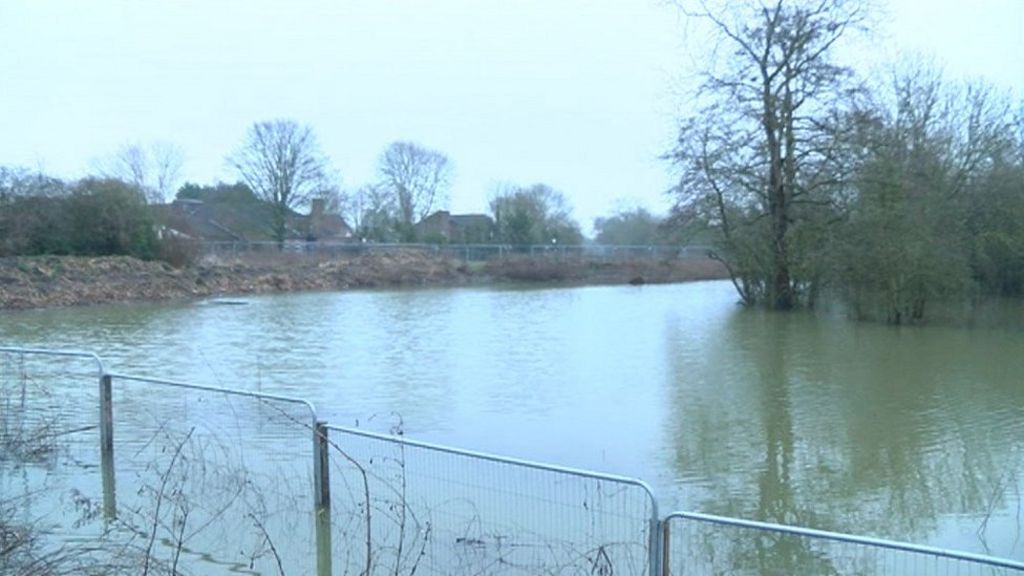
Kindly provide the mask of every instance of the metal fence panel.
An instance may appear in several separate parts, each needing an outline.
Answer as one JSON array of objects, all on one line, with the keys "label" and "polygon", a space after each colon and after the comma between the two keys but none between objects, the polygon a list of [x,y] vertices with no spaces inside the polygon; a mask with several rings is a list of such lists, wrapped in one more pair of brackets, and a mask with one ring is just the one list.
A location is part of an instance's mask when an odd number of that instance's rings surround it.
[{"label": "metal fence panel", "polygon": [[431,574],[766,575],[811,574],[988,575],[1024,573],[1023,562],[858,536],[686,512],[675,512],[659,523],[657,504],[646,484],[638,480],[494,456],[318,422],[312,405],[299,399],[106,372],[98,357],[89,353],[0,348],[0,574],[42,567],[54,573],[157,574]]},{"label": "metal fence panel", "polygon": [[[103,486],[99,467],[98,386],[102,366],[93,354],[0,348],[0,538],[0,573],[17,570],[27,562],[42,564],[54,561],[60,554],[60,542],[72,539],[96,540],[104,531],[102,520]],[[41,533],[54,536],[50,541],[40,542],[32,537]]]},{"label": "metal fence panel", "polygon": [[482,262],[508,256],[526,256],[549,259],[584,259],[618,261],[651,259],[706,258],[710,249],[705,246],[640,245],[605,245],[591,244],[569,245],[549,244],[531,245],[470,244],[378,243],[344,242],[315,242],[289,241],[282,245],[272,242],[256,242],[237,241],[233,242],[207,242],[202,245],[207,254],[223,257],[267,256],[282,255],[329,258],[356,257],[366,254],[391,254],[405,252],[417,252],[440,255],[465,262]]},{"label": "metal fence panel", "polygon": [[307,403],[239,392],[116,374],[112,377],[114,416],[114,452],[118,506],[118,522],[141,535],[150,560],[170,568],[196,574],[256,573],[261,574],[316,574],[316,546],[313,497],[313,415]]},{"label": "metal fence panel", "polygon": [[1012,561],[947,550],[864,537],[694,513],[678,512],[669,515],[663,526],[665,542],[665,576],[755,575],[762,576],[805,574],[922,576],[988,576],[1024,573],[1024,564]]},{"label": "metal fence panel", "polygon": [[332,531],[335,574],[565,574],[634,575],[648,574],[656,555],[657,539],[651,528],[656,524],[657,510],[648,488],[636,480],[576,471],[469,452],[359,430],[329,427],[331,450]]}]

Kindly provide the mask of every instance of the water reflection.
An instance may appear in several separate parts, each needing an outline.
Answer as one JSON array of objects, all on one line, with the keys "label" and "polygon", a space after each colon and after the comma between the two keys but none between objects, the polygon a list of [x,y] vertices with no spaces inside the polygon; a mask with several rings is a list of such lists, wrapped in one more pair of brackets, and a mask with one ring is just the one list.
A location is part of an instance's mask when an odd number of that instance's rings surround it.
[{"label": "water reflection", "polygon": [[[1024,559],[1020,517],[1024,439],[1024,330],[1000,327],[895,329],[805,316],[768,314],[739,308],[728,282],[685,285],[525,290],[468,289],[299,294],[252,298],[242,307],[196,303],[114,306],[4,314],[0,319],[0,341],[27,346],[83,348],[101,352],[117,370],[303,397],[313,401],[328,421],[386,431],[401,417],[408,435],[475,449],[641,477],[654,483],[666,510],[672,507],[904,539]],[[789,552],[765,549],[754,554],[798,558],[808,550],[798,547]],[[999,318],[1020,318],[1020,306]]]},{"label": "water reflection", "polygon": [[[1021,440],[1024,436],[1024,360],[1017,352],[1023,344],[1018,333],[948,328],[901,329],[851,324],[797,314],[781,316],[736,309],[709,340],[697,343],[670,332],[675,345],[672,411],[668,428],[673,445],[672,462],[681,480],[676,491],[682,505],[714,513],[915,541],[928,541],[981,552],[1024,556],[1020,543]],[[957,537],[947,533],[951,517],[959,527]],[[778,560],[787,556],[774,549],[770,555]],[[802,554],[791,548],[794,560]]]}]

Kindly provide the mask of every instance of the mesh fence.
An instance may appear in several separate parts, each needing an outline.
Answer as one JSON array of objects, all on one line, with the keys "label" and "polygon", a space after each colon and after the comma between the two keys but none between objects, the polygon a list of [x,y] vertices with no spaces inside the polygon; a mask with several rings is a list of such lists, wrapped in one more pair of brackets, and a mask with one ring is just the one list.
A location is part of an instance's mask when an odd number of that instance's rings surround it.
[{"label": "mesh fence", "polygon": [[203,245],[205,253],[226,257],[242,257],[248,255],[264,255],[285,254],[324,257],[354,257],[366,254],[387,254],[414,252],[443,255],[450,258],[467,262],[479,262],[515,255],[527,255],[537,257],[554,257],[562,259],[582,258],[612,260],[692,258],[706,258],[709,248],[704,246],[684,246],[652,245],[622,246],[587,244],[583,245],[560,245],[554,244],[528,245],[472,244],[403,244],[344,242],[310,242],[290,241],[282,245],[272,242],[240,242],[208,242]]},{"label": "mesh fence", "polygon": [[88,459],[93,460],[99,445],[97,428],[99,367],[95,359],[87,356],[54,355],[0,350],[0,461],[50,465],[79,461],[83,451],[89,452]]},{"label": "mesh fence", "polygon": [[528,575],[559,574],[637,575],[649,573],[651,520],[657,509],[646,487],[633,481],[534,465],[414,442],[397,437],[330,427],[333,553],[335,574],[517,574]]},{"label": "mesh fence", "polygon": [[0,348],[0,574],[313,574],[327,565],[321,558],[329,556],[335,574],[383,575],[444,574],[719,575],[850,574],[930,576],[1022,574],[1022,563],[912,545],[692,513],[673,513],[657,529],[657,506],[646,486],[635,480],[491,456],[347,428],[327,427],[330,516],[314,514],[314,471],[323,463],[315,449],[312,407],[302,401],[123,375],[111,375],[113,398],[113,469],[103,466],[100,451],[100,365],[92,355]]},{"label": "mesh fence", "polygon": [[793,528],[691,514],[672,514],[665,522],[666,539],[666,576],[709,576],[714,575],[765,576],[801,574],[927,576],[988,576],[1024,573],[1021,569],[1012,567],[1013,562],[1006,562],[947,551]]},{"label": "mesh fence", "polygon": [[316,551],[312,489],[313,437],[311,412],[305,404],[192,387],[180,387],[122,376],[113,378],[114,418],[114,446],[119,522],[139,535],[148,560],[173,570],[196,574],[238,573],[281,574],[312,574],[316,572]]},{"label": "mesh fence", "polygon": [[[102,504],[102,479],[97,463],[99,459],[98,402],[99,365],[94,357],[5,350],[0,350],[0,552],[0,573],[14,572],[22,562],[36,562],[43,558],[53,558],[62,541],[73,539],[95,540],[103,531],[102,523],[95,522]],[[42,532],[57,537],[48,542],[40,542],[35,536]]]}]

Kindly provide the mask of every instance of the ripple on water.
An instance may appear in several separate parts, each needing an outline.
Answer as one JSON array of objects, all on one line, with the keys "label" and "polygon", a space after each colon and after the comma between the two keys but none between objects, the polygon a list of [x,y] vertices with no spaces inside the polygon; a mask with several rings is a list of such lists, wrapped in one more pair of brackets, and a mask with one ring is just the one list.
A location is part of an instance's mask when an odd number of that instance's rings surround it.
[{"label": "ripple on water", "polygon": [[[480,450],[618,472],[653,480],[666,501],[705,511],[731,511],[751,518],[777,509],[781,518],[809,518],[823,527],[852,530],[983,551],[976,535],[979,515],[989,517],[991,553],[1021,556],[1010,540],[996,539],[994,530],[1012,530],[1020,500],[1024,443],[1024,331],[944,328],[896,329],[793,314],[777,315],[739,308],[727,282],[688,285],[527,290],[477,289],[296,294],[247,298],[245,306],[179,304],[111,306],[5,314],[0,319],[0,340],[14,344],[95,350],[108,357],[116,370],[309,398],[328,420],[389,431],[400,414],[406,433]],[[162,413],[193,418],[198,410],[172,412],[180,398],[121,388],[118,435],[134,421]],[[279,466],[288,453],[289,434],[270,428],[260,432],[281,450],[265,456],[268,466]],[[224,419],[261,417],[211,409],[210,426]]]}]

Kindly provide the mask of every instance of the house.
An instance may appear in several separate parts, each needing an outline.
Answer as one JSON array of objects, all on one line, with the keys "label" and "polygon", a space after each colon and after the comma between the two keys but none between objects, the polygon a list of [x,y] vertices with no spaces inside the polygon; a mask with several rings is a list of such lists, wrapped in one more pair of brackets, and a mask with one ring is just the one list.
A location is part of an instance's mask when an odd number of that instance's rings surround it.
[{"label": "house", "polygon": [[438,211],[425,218],[415,225],[417,236],[424,241],[433,242],[437,241],[456,244],[484,244],[489,243],[494,239],[495,223],[490,216],[483,214],[451,214],[447,211]]},{"label": "house", "polygon": [[[246,190],[240,191],[222,184],[222,188],[202,189],[192,197],[180,197],[168,204],[152,205],[153,215],[162,233],[191,238],[207,242],[262,242],[273,241],[273,206],[258,199]],[[324,200],[315,198],[312,202],[309,215],[290,210],[286,218],[287,240],[296,241],[350,241],[354,233],[341,216],[326,212]]]},{"label": "house", "polygon": [[297,229],[304,230],[306,239],[311,241],[326,240],[336,241],[341,240],[351,240],[353,236],[353,231],[339,214],[325,211],[326,203],[324,199],[312,199],[309,216],[303,216],[295,213],[290,223]]},{"label": "house", "polygon": [[243,231],[249,227],[238,225],[246,219],[244,213],[234,214],[222,213],[216,205],[207,204],[197,199],[177,199],[169,204],[150,205],[161,236],[167,235],[202,240],[208,242],[232,242],[247,240]]}]

